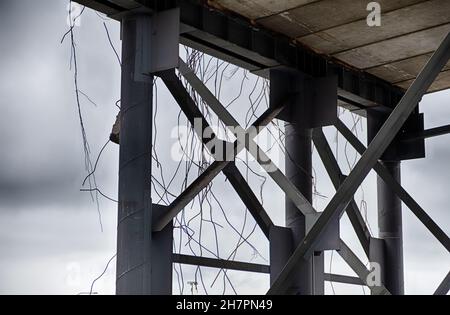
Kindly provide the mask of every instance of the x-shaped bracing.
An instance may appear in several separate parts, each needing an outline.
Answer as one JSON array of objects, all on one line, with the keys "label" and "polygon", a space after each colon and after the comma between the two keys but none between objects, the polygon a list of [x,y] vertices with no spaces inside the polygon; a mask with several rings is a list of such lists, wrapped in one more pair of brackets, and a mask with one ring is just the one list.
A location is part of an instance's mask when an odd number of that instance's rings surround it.
[{"label": "x-shaped bracing", "polygon": [[[234,159],[237,154],[245,147],[293,202],[303,214],[318,213],[309,202],[292,183],[275,165],[253,140],[257,133],[251,133],[249,128],[245,133],[249,135],[242,141],[237,140],[233,146],[235,150],[228,152],[225,161],[215,161],[178,197],[172,202],[167,213],[153,225],[154,231],[159,231],[179,213],[200,191],[206,187],[217,174],[222,170],[245,203],[249,205],[247,190],[251,199],[256,199],[249,203],[255,209],[252,213],[265,234],[273,224],[268,216],[247,184],[242,183],[243,179],[236,167],[230,162],[230,158]],[[228,128],[234,131],[238,128],[244,131],[233,117],[186,64],[180,59],[180,71],[183,76]],[[168,71],[158,74],[172,93],[191,123],[197,118],[202,120],[202,126],[208,127],[206,120],[180,82],[173,71]],[[341,239],[339,244],[342,249],[339,253],[365,284],[369,272],[364,265]],[[364,239],[360,238],[363,247],[368,250],[367,243],[369,235],[365,224],[355,203],[352,207],[349,207],[348,212],[355,230],[364,233]],[[283,107],[281,103],[277,108],[270,108],[252,125],[258,128],[258,132],[278,115]],[[384,286],[370,287],[374,294],[389,294]],[[200,138],[205,142],[202,130],[195,130]],[[209,138],[215,138],[214,134]],[[230,172],[230,164],[232,167]]]},{"label": "x-shaped bracing", "polygon": [[[233,162],[231,162],[238,153],[243,150],[243,144],[236,140],[233,144],[234,150],[226,150],[226,158],[222,161],[215,161],[198,177],[169,205],[168,210],[159,220],[154,222],[153,227],[153,231],[160,231],[170,222],[174,219],[179,212],[193,200],[198,193],[202,190],[222,171],[230,178],[230,181],[234,187],[240,184],[245,185],[245,189],[248,193],[252,193],[251,189],[244,184],[245,183],[239,175],[238,169],[226,169]],[[201,118],[203,127],[208,127],[206,120],[196,106],[194,101],[191,98],[176,75],[174,71],[168,71],[158,74],[162,79],[192,124],[194,124],[194,118]],[[252,125],[244,134],[249,138],[254,137],[266,126],[281,112],[282,108],[281,103],[279,108],[271,108],[265,111]],[[263,231],[267,231],[266,235],[268,235],[268,228],[273,224],[265,213],[261,209],[257,212],[262,216],[258,223],[263,222]],[[196,130],[199,134],[200,139],[204,142],[203,131]],[[216,135],[211,135],[212,139]],[[253,200],[258,198],[254,197]]]},{"label": "x-shaped bracing", "polygon": [[[372,141],[348,176],[343,180],[336,193],[323,212],[298,246],[269,290],[267,294],[281,294],[288,287],[291,276],[300,261],[310,256],[324,231],[333,219],[339,217],[350,204],[350,210],[355,210],[351,203],[353,196],[357,189],[373,167],[379,168],[379,174],[384,174],[383,170],[377,165],[377,161],[392,141],[415,107],[450,57],[450,33],[445,39],[403,97]],[[309,202],[272,162],[262,150],[254,143],[253,139],[263,127],[267,126],[281,111],[283,107],[281,103],[279,107],[270,108],[251,126],[256,127],[257,133],[249,129],[245,131],[246,139],[243,143],[237,140],[233,144],[235,150],[226,152],[226,161],[214,161],[169,207],[168,211],[153,227],[155,231],[159,231],[169,222],[216,176],[229,164],[228,160],[233,159],[245,147],[266,170],[270,167],[269,174],[303,214],[316,212]],[[181,73],[222,121],[234,130],[240,126],[237,122],[186,65],[181,60]],[[367,276],[368,271],[346,245],[341,241],[340,255],[350,264],[360,277]],[[427,218],[425,211],[415,211],[417,215],[427,227],[433,226],[435,236],[448,248],[448,239],[443,237],[432,220]],[[389,294],[385,287],[381,286],[371,288],[374,293],[383,294]],[[168,76],[167,72],[160,75],[167,86],[175,78]],[[390,181],[386,175],[379,175],[390,184],[401,187],[396,181]],[[367,237],[362,227],[359,234],[360,240]],[[180,103],[187,100],[185,95],[176,100]],[[354,223],[361,223],[360,218],[355,217]],[[177,98],[176,91],[170,91]]]}]

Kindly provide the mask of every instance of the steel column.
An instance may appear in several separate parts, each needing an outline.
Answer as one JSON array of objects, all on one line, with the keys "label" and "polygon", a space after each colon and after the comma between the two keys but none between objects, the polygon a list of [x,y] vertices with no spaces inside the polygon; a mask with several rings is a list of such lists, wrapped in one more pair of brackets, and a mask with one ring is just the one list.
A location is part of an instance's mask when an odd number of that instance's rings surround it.
[{"label": "steel column", "polygon": [[[285,142],[286,146],[285,167],[286,176],[310,203],[312,203],[312,142],[311,138],[312,130],[304,128],[296,124],[285,123]],[[297,270],[292,276],[293,279],[286,293],[298,295],[310,295],[314,294],[314,269],[313,265],[314,255],[306,260],[302,260],[299,264]],[[301,213],[295,204],[286,195],[285,206],[285,215],[286,227],[291,229],[294,248],[299,244],[306,234],[306,220],[305,215]]]},{"label": "steel column", "polygon": [[[382,178],[377,176],[378,202],[378,216],[379,238],[385,241],[384,252],[384,266],[382,266],[384,275],[385,287],[394,295],[404,295],[403,249],[402,226],[402,203],[390,186],[386,184]],[[400,171],[400,161],[385,161],[381,162],[396,181],[400,183],[401,176]]]},{"label": "steel column", "polygon": [[159,206],[152,206],[151,193],[151,168],[153,76],[145,74],[141,61],[148,56],[148,40],[152,31],[148,26],[152,17],[144,15],[127,15],[122,22],[122,57],[121,110],[119,168],[119,197],[118,214],[116,294],[171,294],[171,254],[172,239],[171,226],[167,226],[165,230],[152,234],[151,225],[156,212],[162,212]]},{"label": "steel column", "polygon": [[[378,220],[379,238],[384,243],[382,247],[383,260],[381,263],[381,267],[386,287],[393,295],[404,295],[404,289],[403,252],[402,225],[402,206],[401,199],[395,194],[395,190],[389,185],[378,175],[377,180]],[[389,151],[397,152],[397,145],[394,141],[381,157],[379,162],[392,177],[396,182],[401,183],[400,165],[400,158],[397,154],[393,154]],[[368,110],[367,113],[367,123],[368,143],[370,143],[379,131],[387,116]]]},{"label": "steel column", "polygon": [[150,280],[151,274],[151,259],[149,250],[151,227],[149,218],[152,213],[151,188],[152,98],[153,78],[149,77],[146,81],[136,81],[134,74],[136,70],[135,61],[143,51],[137,51],[138,43],[137,37],[139,22],[149,17],[143,16],[128,16],[122,20],[122,57],[121,110],[121,128],[120,132],[121,140],[119,159],[119,196],[118,219],[117,252],[117,273],[116,294],[147,294],[151,292]]}]

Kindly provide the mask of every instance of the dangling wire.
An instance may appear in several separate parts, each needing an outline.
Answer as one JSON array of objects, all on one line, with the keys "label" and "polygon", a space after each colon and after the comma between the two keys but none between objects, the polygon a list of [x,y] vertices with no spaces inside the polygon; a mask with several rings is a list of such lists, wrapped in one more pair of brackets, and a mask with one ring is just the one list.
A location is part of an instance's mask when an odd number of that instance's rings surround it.
[{"label": "dangling wire", "polygon": [[86,93],[80,91],[78,81],[78,69],[77,54],[74,30],[76,22],[82,15],[85,11],[85,7],[83,7],[78,15],[74,17],[72,15],[72,0],[69,0],[69,17],[70,23],[68,31],[62,36],[60,43],[63,44],[68,35],[70,38],[70,68],[71,70],[73,65],[74,75],[74,82],[77,110],[82,138],[83,145],[85,169],[87,173],[93,175],[88,177],[89,189],[83,190],[81,191],[89,191],[92,201],[96,203],[99,222],[101,232],[103,232],[102,216],[101,214],[98,195],[105,196],[100,191],[97,186],[95,175],[93,172],[93,165],[91,159],[91,155],[90,147],[85,127],[81,105],[80,95],[83,95],[90,102],[95,105],[96,105]]},{"label": "dangling wire", "polygon": [[96,282],[102,278],[107,271],[111,262],[117,257],[117,254],[114,254],[108,261],[104,269],[101,274],[92,281],[90,288],[89,295],[92,295],[94,286]]}]

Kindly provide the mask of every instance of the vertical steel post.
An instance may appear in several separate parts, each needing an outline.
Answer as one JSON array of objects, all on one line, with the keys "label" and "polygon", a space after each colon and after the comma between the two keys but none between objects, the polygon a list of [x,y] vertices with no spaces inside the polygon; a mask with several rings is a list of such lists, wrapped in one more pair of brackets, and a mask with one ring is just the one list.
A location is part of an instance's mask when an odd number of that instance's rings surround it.
[{"label": "vertical steel post", "polygon": [[[333,124],[336,118],[337,90],[337,78],[332,77],[318,78],[310,78],[299,72],[283,68],[271,70],[270,74],[271,94],[270,98],[271,106],[275,106],[287,94],[292,94],[296,96],[287,105],[285,109],[278,117],[286,122],[285,127],[285,142],[286,146],[285,167],[286,176],[290,181],[311,204],[312,200],[312,128]],[[319,246],[312,256],[302,261],[293,277],[287,294],[318,295],[324,294],[324,260],[323,249]],[[286,195],[285,207],[286,221],[286,228],[290,230],[292,235],[290,255],[306,235],[308,229],[318,217],[313,214],[306,217]],[[271,274],[271,280],[275,281],[280,271],[276,267]],[[274,237],[286,238],[286,233],[278,233],[274,230]],[[277,253],[280,251],[271,246]]]},{"label": "vertical steel post", "polygon": [[[382,178],[378,176],[377,181],[378,219],[379,239],[383,240],[383,245],[378,249],[383,251],[378,262],[381,266],[382,279],[386,288],[394,295],[404,295],[403,250],[402,227],[402,205],[401,200],[391,188]],[[401,157],[398,142],[394,141],[387,149],[380,159],[380,162],[398,183],[401,183],[400,162]],[[388,115],[369,110],[367,114],[368,138],[369,143],[375,137],[387,118]]]},{"label": "vertical steel post", "polygon": [[[285,132],[286,136],[285,140],[286,148],[285,167],[286,175],[305,197],[311,202],[312,200],[312,129],[307,129],[299,124],[285,123]],[[288,291],[289,294],[293,294],[310,295],[314,294],[313,273],[314,275],[313,258],[301,262]],[[306,233],[306,221],[305,216],[301,213],[290,199],[286,197],[285,205],[286,227],[291,229],[293,238],[293,242],[294,248],[302,241]]]},{"label": "vertical steel post", "polygon": [[[378,201],[378,215],[379,237],[385,241],[384,248],[385,247],[383,272],[384,276],[385,286],[392,294],[401,295],[405,294],[404,293],[403,249],[402,226],[402,205],[401,201],[389,186],[384,182],[382,178],[377,177]],[[381,163],[388,169],[391,175],[400,183],[401,178],[400,167],[401,161],[382,161]]]},{"label": "vertical steel post", "polygon": [[116,294],[171,294],[171,226],[167,228],[164,232],[152,233],[152,218],[156,216],[153,212],[162,212],[157,205],[152,207],[151,192],[151,158],[152,136],[152,104],[153,76],[149,75],[142,66],[142,61],[149,56],[148,43],[151,37],[150,16],[137,14],[125,16],[122,21],[122,71],[121,94],[120,151],[119,160],[119,194],[118,217]]}]

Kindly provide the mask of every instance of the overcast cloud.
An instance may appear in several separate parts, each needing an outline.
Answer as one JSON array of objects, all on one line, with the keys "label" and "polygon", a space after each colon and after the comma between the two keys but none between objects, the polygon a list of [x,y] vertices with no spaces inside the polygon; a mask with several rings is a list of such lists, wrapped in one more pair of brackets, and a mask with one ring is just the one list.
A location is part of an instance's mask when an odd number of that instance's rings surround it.
[{"label": "overcast cloud", "polygon": [[[60,45],[61,36],[66,32],[67,1],[51,0],[0,1],[0,109],[0,278],[0,294],[75,294],[88,291],[92,280],[101,273],[110,257],[115,253],[116,231],[116,204],[105,199],[99,199],[104,231],[100,231],[97,209],[89,194],[79,191],[85,175],[83,149],[74,93],[73,72],[69,70],[70,54],[69,40]],[[82,96],[82,110],[94,160],[107,139],[118,110],[114,103],[120,98],[120,68],[106,37],[102,18],[91,10],[86,10],[81,19],[81,25],[75,29],[76,35],[80,90],[88,95],[98,106],[95,106]],[[450,233],[449,224],[450,150],[449,135],[426,141],[427,159],[402,162],[402,184],[446,233]],[[407,293],[429,294],[433,292],[450,268],[450,256],[404,205],[405,284]],[[171,159],[170,151],[175,141],[170,135],[177,123],[178,108],[160,82],[158,83],[158,154],[168,178],[178,164]],[[109,196],[117,198],[118,146],[109,144],[101,158],[96,174],[99,187]],[[426,128],[450,123],[450,90],[426,96],[421,104],[421,111],[425,112]],[[230,215],[230,220],[238,226],[242,224],[243,205],[221,175],[217,179],[217,193]],[[230,272],[230,277],[239,293],[264,293],[268,287],[268,276]],[[264,204],[277,225],[283,224],[284,195],[269,180],[265,187]],[[377,236],[375,175],[371,174],[364,184],[365,198],[369,204],[367,216],[373,232]],[[316,157],[315,165],[320,193],[330,198],[315,198],[315,206],[322,210],[335,191]],[[104,277],[96,283],[94,291],[104,294],[114,294],[115,261]],[[231,100],[239,89],[240,79],[223,82],[222,100]],[[342,224],[342,237],[356,248],[356,252],[364,258],[345,218]],[[120,50],[119,23],[106,20],[115,47]],[[258,231],[251,239],[264,256],[268,258],[268,250],[262,233]],[[336,294],[362,293],[361,287],[334,284]],[[351,274],[350,270],[334,255],[331,271]],[[235,241],[225,235],[221,238],[224,256],[232,249]],[[243,117],[249,104],[231,107],[234,114]],[[240,260],[250,260],[253,252],[247,247],[236,257]],[[184,285],[191,280],[193,267],[185,267]],[[215,271],[204,269],[204,276],[209,287]],[[181,179],[177,178],[173,185],[173,193],[181,190]],[[334,130],[327,128],[327,137],[334,147]],[[245,84],[247,93],[253,86],[256,78],[252,77]],[[255,193],[259,195],[258,179],[252,177]],[[340,161],[344,170],[343,145],[340,145]],[[210,290],[221,293],[221,284]],[[250,231],[254,223],[249,223],[245,231]],[[326,283],[327,292],[331,294],[331,286]],[[264,264],[262,257],[253,260]],[[328,254],[327,259],[327,272],[330,267]],[[178,284],[173,289],[178,294]],[[211,237],[206,243],[212,243]]]}]

